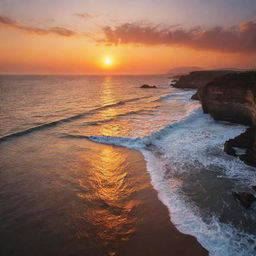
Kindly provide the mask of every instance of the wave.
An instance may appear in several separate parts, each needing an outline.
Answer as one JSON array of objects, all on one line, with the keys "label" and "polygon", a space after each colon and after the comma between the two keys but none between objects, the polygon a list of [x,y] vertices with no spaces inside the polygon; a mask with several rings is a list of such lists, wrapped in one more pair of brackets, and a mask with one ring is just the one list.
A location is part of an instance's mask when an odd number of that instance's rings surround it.
[{"label": "wave", "polygon": [[[246,127],[240,125],[228,124],[224,122],[215,122],[210,116],[202,114],[202,110],[197,108],[190,112],[188,116],[177,122],[166,126],[162,129],[153,133],[149,136],[133,138],[123,137],[101,136],[85,136],[67,135],[74,138],[85,138],[95,142],[120,146],[124,146],[129,148],[138,150],[143,154],[147,164],[147,169],[150,174],[152,184],[158,192],[159,199],[168,207],[171,220],[181,232],[195,236],[200,243],[209,251],[211,256],[252,256],[256,249],[254,243],[256,235],[248,223],[243,226],[242,223],[248,221],[252,223],[255,218],[253,211],[245,213],[238,203],[232,201],[231,191],[225,191],[224,178],[229,180],[228,184],[232,183],[234,187],[245,186],[250,186],[256,179],[256,175],[255,168],[251,168],[247,166],[237,158],[225,154],[222,148],[225,141],[236,136],[244,131]],[[184,187],[190,185],[190,189],[195,188],[195,184],[198,186],[196,191],[206,197],[212,197],[211,203],[206,207],[195,198],[190,198],[186,193]],[[220,220],[220,216],[218,215],[221,210],[217,204],[219,200],[214,200],[216,192],[216,187],[224,194],[220,196],[222,204],[227,205],[225,214],[232,217],[226,221]],[[213,189],[208,185],[213,183],[217,182]],[[207,176],[202,174],[206,172]]]},{"label": "wave", "polygon": [[182,187],[178,180],[174,179],[166,179],[165,177],[167,165],[163,158],[161,160],[149,151],[144,151],[143,154],[147,163],[147,167],[151,177],[151,181],[154,187],[158,192],[159,199],[166,205],[169,210],[171,219],[178,229],[181,232],[192,235],[209,251],[211,256],[247,256],[254,251],[254,246],[250,241],[255,238],[255,237],[235,228],[231,225],[223,223],[216,217],[211,215],[206,218],[202,215],[202,210],[197,207],[193,202],[189,201],[183,194],[181,189]]},{"label": "wave", "polygon": [[147,147],[152,147],[156,142],[158,140],[167,135],[172,129],[181,127],[184,124],[192,120],[197,117],[195,116],[201,115],[201,111],[198,110],[200,109],[192,109],[195,111],[188,116],[181,120],[167,125],[158,131],[152,133],[151,135],[142,137],[133,138],[129,137],[107,136],[82,135],[78,135],[68,134],[64,135],[64,137],[75,138],[83,138],[91,140],[91,141],[100,143],[119,146],[126,147],[134,149],[139,149],[137,150]]},{"label": "wave", "polygon": [[101,120],[91,121],[84,123],[85,126],[90,125],[98,125],[114,121],[121,117],[125,117],[130,115],[142,113],[147,111],[149,110],[142,109],[140,110],[134,111],[130,111],[125,113],[119,114],[112,118],[106,119]]},{"label": "wave", "polygon": [[[238,215],[239,219],[228,222],[221,221],[218,215],[218,211],[222,211],[216,205],[217,200],[213,200],[206,210],[196,198],[188,196],[183,187],[190,185],[194,190],[196,184],[198,194],[204,193],[205,197],[209,197],[216,193],[215,183],[213,192],[205,184],[212,184],[218,180],[222,187],[222,179],[227,178],[234,186],[250,186],[256,179],[255,169],[247,166],[237,158],[225,154],[222,148],[225,141],[236,136],[245,130],[245,126],[235,125],[228,125],[222,122],[216,123],[209,115],[203,115],[200,106],[189,101],[191,91],[161,96],[158,100],[181,99],[186,103],[186,115],[178,121],[170,124],[148,136],[131,138],[127,137],[99,136],[94,136],[67,134],[63,137],[78,139],[88,139],[95,142],[125,147],[138,150],[142,153],[146,161],[148,171],[150,175],[152,184],[157,191],[159,198],[168,208],[171,220],[181,232],[195,236],[202,245],[209,251],[211,256],[252,256],[256,249],[254,243],[256,235],[240,226],[246,218],[255,219],[252,211],[246,213],[239,208],[230,208],[228,213],[232,216],[232,211]],[[66,118],[37,126],[15,133],[0,138],[0,142],[16,136],[19,136],[76,119],[103,109],[121,105],[146,98],[153,98],[152,95],[106,105]],[[94,125],[115,120],[115,118],[84,123],[88,125]],[[207,173],[208,178],[212,179],[206,183],[202,176],[203,171]],[[224,196],[230,198],[227,191],[223,196],[223,204],[228,203]],[[137,111],[119,114],[119,117],[131,114]]]},{"label": "wave", "polygon": [[145,146],[144,142],[140,139],[142,138],[133,138],[121,137],[105,136],[81,135],[77,135],[67,134],[62,137],[71,138],[82,138],[91,140],[91,141],[103,144],[108,144],[110,145],[121,146],[136,149],[140,149]]},{"label": "wave", "polygon": [[154,102],[166,101],[170,99],[179,100],[185,101],[186,102],[190,101],[191,96],[195,93],[196,90],[194,90],[190,89],[185,91],[177,90],[174,94],[173,92],[159,97],[158,99],[154,100]]},{"label": "wave", "polygon": [[142,99],[149,98],[152,96],[142,96],[144,97],[139,97],[131,99],[120,101],[116,103],[110,104],[105,105],[79,114],[64,118],[57,120],[52,122],[46,123],[32,127],[13,133],[5,135],[1,137],[0,138],[0,143],[13,138],[31,133],[36,131],[55,126],[59,125],[61,123],[69,122],[83,117],[87,115],[91,114],[104,109],[117,106],[123,105],[127,103],[138,101]]}]

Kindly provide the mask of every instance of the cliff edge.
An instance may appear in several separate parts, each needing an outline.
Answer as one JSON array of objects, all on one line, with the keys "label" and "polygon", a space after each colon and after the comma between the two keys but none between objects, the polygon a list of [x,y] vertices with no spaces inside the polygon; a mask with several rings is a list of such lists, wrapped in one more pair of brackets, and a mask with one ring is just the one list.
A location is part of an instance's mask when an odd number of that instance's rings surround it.
[{"label": "cliff edge", "polygon": [[221,120],[243,124],[248,125],[256,125],[256,105],[255,101],[256,97],[256,71],[250,71],[252,72],[233,73],[225,75],[215,79],[204,86],[200,91],[200,97],[202,105],[204,112],[212,115],[214,119]]},{"label": "cliff edge", "polygon": [[228,154],[236,156],[249,165],[256,166],[256,71],[238,72],[228,70],[230,71],[197,71],[181,77],[173,87],[198,89],[196,94],[192,96],[192,99],[200,99],[204,113],[210,114],[215,120],[219,120],[248,125],[249,127],[245,132],[235,138],[231,139],[224,144],[224,151]]},{"label": "cliff edge", "polygon": [[205,85],[213,80],[226,74],[228,74],[233,72],[235,71],[225,70],[213,70],[209,71],[196,71],[189,73],[191,74],[181,76],[179,79],[173,86],[177,88],[183,88],[198,89],[202,89]]},{"label": "cliff edge", "polygon": [[231,139],[225,143],[224,149],[226,153],[236,156],[249,165],[256,166],[256,71],[227,74],[214,80],[203,87],[200,92],[200,97],[204,113],[209,113],[214,119],[227,121],[251,126],[245,132],[233,139]]}]

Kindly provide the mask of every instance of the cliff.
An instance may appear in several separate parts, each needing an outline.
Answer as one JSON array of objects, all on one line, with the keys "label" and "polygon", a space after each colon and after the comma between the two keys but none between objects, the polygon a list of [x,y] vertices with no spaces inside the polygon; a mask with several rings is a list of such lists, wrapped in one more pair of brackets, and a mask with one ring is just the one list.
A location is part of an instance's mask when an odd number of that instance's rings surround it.
[{"label": "cliff", "polygon": [[[198,89],[196,94],[192,96],[192,99],[200,99],[204,113],[209,113],[214,119],[249,125],[250,127],[243,133],[236,137],[225,142],[224,151],[228,154],[238,157],[247,164],[256,167],[256,71],[245,72],[215,71],[202,71],[198,72],[193,72],[186,76],[181,77],[179,81],[175,85],[175,87],[184,88],[189,88]],[[256,201],[256,197],[251,193],[240,191],[241,192],[233,191],[232,193],[235,199],[239,201],[245,208],[250,208],[251,204]],[[256,186],[252,186],[251,189],[256,191]]]},{"label": "cliff", "polygon": [[209,113],[217,120],[223,120],[242,124],[251,125],[256,125],[256,106],[255,102],[256,92],[256,72],[251,72],[233,73],[224,75],[224,76],[217,78],[203,87],[200,92],[200,96],[202,104],[203,109],[205,113]]},{"label": "cliff", "polygon": [[[225,143],[224,149],[226,153],[237,156],[248,165],[256,166],[256,71],[227,74],[214,80],[203,87],[200,91],[200,97],[204,113],[209,113],[214,119],[249,125],[249,127],[246,132],[233,139],[231,139]],[[244,149],[243,153],[237,152],[237,148]]]},{"label": "cliff", "polygon": [[[251,126],[245,132],[233,139],[226,142],[224,148],[225,152],[238,157],[247,164],[254,166],[256,166],[256,71],[250,71],[246,72],[225,70],[223,71],[198,71],[192,72],[188,75],[182,76],[174,86],[180,88],[189,88],[198,89],[196,94],[192,96],[192,99],[200,99],[204,113],[209,113],[214,119],[242,124]],[[244,153],[238,152],[239,147]]]},{"label": "cliff", "polygon": [[173,86],[179,88],[184,88],[199,89],[203,88],[206,84],[217,78],[229,73],[233,72],[235,71],[225,70],[213,70],[211,71],[195,71],[190,73],[190,74],[182,76],[179,79]]}]

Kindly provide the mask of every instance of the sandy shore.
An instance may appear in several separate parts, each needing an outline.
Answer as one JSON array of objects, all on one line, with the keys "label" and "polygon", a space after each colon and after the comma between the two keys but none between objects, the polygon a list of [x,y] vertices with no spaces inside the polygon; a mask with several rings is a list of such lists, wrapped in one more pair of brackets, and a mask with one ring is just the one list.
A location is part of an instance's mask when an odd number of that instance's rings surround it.
[{"label": "sandy shore", "polygon": [[3,196],[1,200],[2,206],[0,210],[1,221],[0,236],[0,256],[54,256],[58,255],[65,256],[154,256],[203,256],[208,254],[193,237],[180,233],[170,221],[168,210],[157,197],[157,192],[153,189],[143,156],[140,152],[124,148],[98,144],[82,139],[62,139],[46,136],[42,132],[42,135],[22,137],[1,145],[4,149],[1,161],[0,186]]},{"label": "sandy shore", "polygon": [[148,183],[147,189],[142,190],[139,194],[136,195],[136,199],[141,201],[141,205],[137,208],[135,213],[138,220],[136,227],[136,231],[133,235],[130,240],[125,243],[121,244],[118,255],[137,256],[142,256],[146,255],[149,256],[154,255],[165,256],[169,255],[178,256],[201,256],[208,255],[208,253],[197,241],[194,237],[182,233],[177,230],[175,226],[171,223],[168,210],[158,198],[157,193],[153,188],[150,182],[150,176],[146,169],[146,164],[142,155],[138,152],[132,150],[128,150],[131,158],[133,159],[132,162],[137,171],[138,178],[139,177],[143,176],[144,182]]}]

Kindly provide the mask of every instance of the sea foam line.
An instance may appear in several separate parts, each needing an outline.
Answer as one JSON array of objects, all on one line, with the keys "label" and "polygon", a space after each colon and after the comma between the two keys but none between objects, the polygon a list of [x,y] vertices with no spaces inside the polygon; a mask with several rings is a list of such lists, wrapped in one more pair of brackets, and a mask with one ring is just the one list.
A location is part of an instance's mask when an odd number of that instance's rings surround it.
[{"label": "sea foam line", "polygon": [[[211,158],[207,159],[206,155],[200,155],[202,152],[207,151],[207,145],[214,142],[217,146],[227,139],[237,135],[243,131],[245,127],[237,125],[232,125],[231,132],[228,130],[231,126],[225,126],[225,123],[217,123],[207,115],[203,115],[201,109],[197,109],[188,116],[180,121],[166,126],[162,129],[148,136],[137,138],[114,137],[108,136],[79,136],[95,142],[119,146],[123,146],[141,151],[147,163],[147,169],[150,175],[152,184],[158,193],[159,198],[167,207],[169,211],[171,220],[181,232],[195,236],[202,245],[209,251],[211,256],[254,256],[253,253],[256,250],[255,245],[252,241],[256,239],[255,235],[246,233],[226,223],[221,223],[217,217],[209,216],[206,223],[201,217],[199,208],[191,202],[188,202],[184,196],[180,191],[179,185],[173,185],[171,179],[166,179],[166,166],[178,164],[177,169],[184,167],[179,163],[186,160],[191,162],[195,161],[199,161],[207,167],[211,164],[215,164],[224,168],[226,163],[227,175],[233,177],[242,178],[244,172],[249,175],[244,169],[251,170],[246,165],[235,158],[237,168],[233,170],[229,174],[229,162],[218,161]],[[200,147],[199,145],[189,145],[189,141],[191,142],[189,135],[185,139],[189,139],[187,142],[187,148],[180,143],[184,152],[176,152],[176,163],[171,161],[173,151],[169,150],[178,146],[177,141],[173,141],[174,137],[179,140],[183,139],[175,133],[188,134],[191,129],[195,131],[191,135],[195,142],[197,138],[192,136],[196,135],[197,129],[204,124],[208,125],[209,131],[204,135],[207,137],[198,137],[198,143],[201,145],[206,144],[206,146],[197,152]],[[218,137],[207,138],[212,130],[218,130]],[[168,140],[170,144],[165,144]],[[186,155],[181,157],[182,153]],[[199,129],[198,134],[202,131]]]}]

